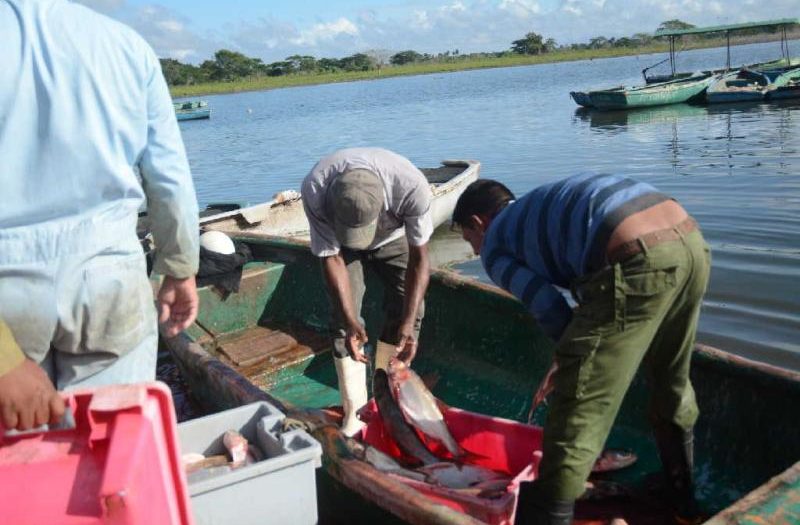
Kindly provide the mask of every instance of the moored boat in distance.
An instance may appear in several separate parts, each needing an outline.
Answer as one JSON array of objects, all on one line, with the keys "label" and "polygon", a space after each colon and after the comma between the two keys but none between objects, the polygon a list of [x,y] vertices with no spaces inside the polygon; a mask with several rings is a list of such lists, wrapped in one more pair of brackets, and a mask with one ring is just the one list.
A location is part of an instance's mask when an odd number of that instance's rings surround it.
[{"label": "moored boat in distance", "polygon": [[776,70],[772,82],[767,88],[766,97],[769,100],[776,100],[796,98],[800,98],[800,65],[796,65],[780,70]]},{"label": "moored boat in distance", "polygon": [[772,87],[767,90],[766,96],[768,100],[783,100],[800,98],[800,79],[792,80],[779,87]]},{"label": "moored boat in distance", "polygon": [[[201,227],[206,230],[218,230],[230,235],[242,234],[268,236],[288,237],[308,239],[309,233],[309,224],[303,208],[300,192],[290,190],[277,194],[273,200],[252,206],[210,216],[201,219]],[[449,220],[458,198],[467,186],[478,178],[480,169],[480,162],[471,160],[444,160],[438,168],[419,168],[428,180],[433,199],[431,206],[432,220],[435,228]]]},{"label": "moored boat in distance", "polygon": [[[352,442],[337,430],[331,406],[340,404],[327,329],[329,306],[319,265],[305,241],[244,237],[237,239],[247,243],[256,259],[244,268],[239,293],[223,297],[210,287],[199,288],[200,310],[196,323],[178,337],[165,341],[193,395],[209,410],[220,410],[260,399],[272,401],[294,421],[304,422],[324,448],[324,460],[318,483],[320,522],[448,524],[479,524],[475,517],[454,510],[447,500],[433,499],[353,453]],[[692,378],[701,415],[695,428],[695,451],[698,494],[705,511],[724,513],[710,523],[785,523],[786,513],[800,497],[800,427],[791,406],[800,405],[800,373],[749,361],[718,349],[699,345],[693,355]],[[519,302],[501,290],[449,271],[433,271],[426,297],[426,313],[413,366],[438,398],[452,407],[506,419],[526,422],[532,394],[550,366],[553,346]],[[624,401],[606,446],[634,451],[639,462],[605,478],[634,488],[622,498],[587,502],[606,516],[618,516],[662,517],[666,511],[657,497],[637,497],[649,474],[660,469],[647,415],[648,388],[645,377],[637,375]],[[370,276],[363,311],[368,334],[379,333],[383,289],[378,280]],[[509,440],[498,446],[517,447],[521,444]],[[539,410],[534,421],[544,422],[544,410]],[[506,519],[496,523],[511,523],[513,505]],[[469,496],[455,491],[450,496],[457,499]],[[744,497],[757,488],[757,498]]]},{"label": "moored boat in distance", "polygon": [[195,101],[173,102],[173,106],[176,112],[176,116],[179,121],[186,120],[203,119],[210,118],[211,109],[206,101],[199,100],[201,101]]},{"label": "moored boat in distance", "polygon": [[742,69],[738,71],[728,72],[709,86],[706,92],[706,101],[711,104],[716,103],[751,102],[763,100],[770,82],[769,77],[764,73],[747,69]]},{"label": "moored boat in distance", "polygon": [[[646,107],[692,101],[700,98],[710,84],[731,70],[730,34],[737,31],[761,29],[782,29],[781,48],[783,56],[779,59],[750,66],[744,69],[756,71],[769,75],[769,69],[782,70],[791,67],[792,61],[789,55],[786,32],[787,27],[800,24],[800,18],[785,18],[784,19],[684,29],[659,29],[654,36],[669,39],[669,55],[667,59],[641,70],[647,84],[641,87],[623,88],[615,88],[585,92],[571,92],[570,94],[577,104],[588,108],[607,109],[623,109],[637,107]],[[676,72],[676,40],[686,35],[708,34],[709,33],[723,33],[726,38],[727,58],[725,68],[691,74]],[[744,95],[738,96],[735,89],[725,89],[726,83],[719,86],[721,93],[720,98],[737,100],[755,100]],[[670,67],[670,74],[647,76],[647,71],[668,60]],[[748,96],[765,98],[755,90]]]},{"label": "moored boat in distance", "polygon": [[585,107],[607,110],[655,106],[693,101],[703,96],[708,86],[719,77],[711,72],[702,72],[689,77],[670,81],[629,88],[622,87],[584,92],[574,92],[570,93],[575,102]]}]

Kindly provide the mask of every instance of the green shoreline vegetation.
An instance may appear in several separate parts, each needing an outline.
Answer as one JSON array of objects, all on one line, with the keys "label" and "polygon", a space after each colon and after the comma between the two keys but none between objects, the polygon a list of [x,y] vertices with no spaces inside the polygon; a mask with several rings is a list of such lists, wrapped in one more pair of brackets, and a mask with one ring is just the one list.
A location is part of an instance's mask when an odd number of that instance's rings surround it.
[{"label": "green shoreline vegetation", "polygon": [[[456,50],[432,56],[409,50],[386,57],[376,53],[360,53],[340,59],[319,59],[309,56],[294,55],[282,61],[265,65],[260,59],[247,57],[243,54],[227,50],[217,51],[214,60],[207,60],[197,67],[172,59],[161,59],[162,67],[173,98],[194,97],[204,95],[266,90],[302,86],[450,72],[490,68],[498,68],[660,53],[668,52],[668,45],[666,41],[645,33],[638,33],[631,37],[615,38],[595,37],[585,44],[556,45],[555,41],[532,32],[513,42],[510,50],[501,52],[461,54]],[[780,40],[778,32],[761,31],[745,33],[731,42],[731,46]],[[685,38],[685,49],[725,47],[725,38],[704,36]],[[671,20],[661,24],[660,29],[679,29],[695,27],[679,20]],[[789,39],[799,38],[800,33],[789,34]]]}]

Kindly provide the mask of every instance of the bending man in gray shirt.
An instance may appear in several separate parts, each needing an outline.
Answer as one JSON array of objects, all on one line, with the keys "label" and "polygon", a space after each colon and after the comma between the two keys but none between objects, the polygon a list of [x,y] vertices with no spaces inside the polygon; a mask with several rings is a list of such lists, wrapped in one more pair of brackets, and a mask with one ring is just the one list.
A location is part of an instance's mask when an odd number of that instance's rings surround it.
[{"label": "bending man in gray shirt", "polygon": [[433,230],[430,208],[432,195],[426,177],[409,160],[388,150],[377,148],[353,148],[338,151],[320,160],[305,179],[302,186],[303,204],[310,223],[311,250],[321,261],[332,310],[331,325],[335,362],[344,412],[342,431],[349,436],[355,434],[362,426],[355,414],[367,401],[365,356],[362,349],[368,338],[360,312],[365,288],[364,269],[369,268],[378,275],[385,287],[383,302],[384,321],[376,349],[375,368],[385,368],[391,358],[396,356],[410,364],[416,352],[416,344],[424,309],[423,299],[428,283],[430,270],[427,245]]}]

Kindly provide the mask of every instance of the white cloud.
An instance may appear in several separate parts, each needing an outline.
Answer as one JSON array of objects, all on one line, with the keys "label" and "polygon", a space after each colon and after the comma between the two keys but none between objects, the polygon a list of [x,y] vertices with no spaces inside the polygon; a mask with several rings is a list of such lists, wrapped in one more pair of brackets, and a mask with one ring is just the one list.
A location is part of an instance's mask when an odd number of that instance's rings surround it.
[{"label": "white cloud", "polygon": [[583,11],[580,6],[578,0],[566,0],[561,7],[561,10],[572,15],[579,16],[583,15]]},{"label": "white cloud", "polygon": [[517,17],[527,18],[540,13],[541,9],[540,5],[534,0],[500,0],[499,9],[506,11]]},{"label": "white cloud", "polygon": [[346,18],[342,17],[332,22],[315,24],[310,28],[301,32],[299,37],[292,39],[292,43],[301,46],[316,46],[320,41],[332,40],[341,35],[357,36],[359,31],[355,24]]},{"label": "white cloud", "polygon": [[443,13],[454,13],[459,12],[457,13],[465,12],[467,9],[465,5],[459,1],[457,1],[452,4],[442,6],[438,9]]},{"label": "white cloud", "polygon": [[217,49],[228,48],[271,62],[299,53],[323,57],[341,57],[372,49],[388,49],[392,51],[411,49],[421,52],[436,53],[457,48],[463,53],[509,49],[511,41],[533,31],[562,43],[586,42],[595,36],[618,37],[654,31],[662,21],[676,18],[698,25],[712,25],[754,20],[796,16],[797,0],[774,0],[769,4],[752,0],[429,0],[423,3],[416,0],[380,8],[364,8],[304,25],[271,15],[268,7],[264,7],[265,16],[231,24],[212,31],[201,32],[194,28],[190,13],[182,14],[158,4],[134,5],[121,0],[79,0],[84,4],[111,15],[134,27],[149,41],[159,55],[194,62],[210,58]]},{"label": "white cloud", "polygon": [[420,29],[426,29],[426,30],[431,28],[431,22],[428,16],[427,11],[421,10],[416,10],[413,12],[412,23],[413,21],[412,27]]},{"label": "white cloud", "polygon": [[181,22],[174,20],[165,20],[157,22],[158,27],[166,31],[175,33],[179,33],[184,30],[184,26]]}]

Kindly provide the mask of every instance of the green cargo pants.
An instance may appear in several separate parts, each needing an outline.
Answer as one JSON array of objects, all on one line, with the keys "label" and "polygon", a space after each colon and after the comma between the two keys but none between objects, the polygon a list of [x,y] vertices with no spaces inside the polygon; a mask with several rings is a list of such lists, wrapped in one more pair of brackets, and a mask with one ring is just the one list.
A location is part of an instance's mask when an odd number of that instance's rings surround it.
[{"label": "green cargo pants", "polygon": [[643,361],[651,392],[650,413],[655,422],[671,423],[689,431],[699,415],[689,375],[689,371],[701,301],[706,289],[710,270],[710,251],[699,230],[675,240],[644,248],[643,252],[582,279],[573,286],[573,294],[578,302],[573,318],[557,345],[555,352],[559,368],[554,378],[554,389],[544,432],[543,457],[535,490],[541,501],[574,500],[584,492],[584,485],[596,458],[603,448],[624,396]]}]

